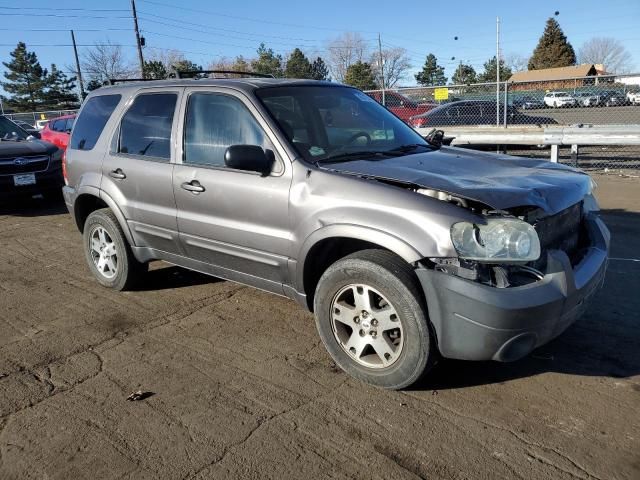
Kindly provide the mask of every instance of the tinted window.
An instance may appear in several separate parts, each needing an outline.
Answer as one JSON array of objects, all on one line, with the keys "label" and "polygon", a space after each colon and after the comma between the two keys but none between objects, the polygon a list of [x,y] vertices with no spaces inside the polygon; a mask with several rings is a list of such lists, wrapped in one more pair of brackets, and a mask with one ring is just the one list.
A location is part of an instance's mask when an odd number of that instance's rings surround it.
[{"label": "tinted window", "polygon": [[200,93],[195,93],[190,96],[188,103],[185,127],[184,150],[184,163],[217,166],[224,166],[224,155],[227,148],[232,145],[256,145],[266,148],[271,148],[265,139],[265,134],[253,116],[240,100],[227,95]]},{"label": "tinted window", "polygon": [[122,119],[120,130],[119,152],[165,159],[170,159],[171,131],[177,98],[177,94],[144,94],[138,96]]},{"label": "tinted window", "polygon": [[121,95],[104,95],[94,97],[88,100],[84,106],[78,119],[78,125],[75,129],[69,143],[69,147],[73,149],[84,150],[90,150],[94,147],[104,128],[110,116],[120,100]]},{"label": "tinted window", "polygon": [[69,132],[72,130],[75,120],[75,118],[68,118],[65,123],[65,124],[64,128],[65,132]]},{"label": "tinted window", "polygon": [[54,131],[59,132],[63,130],[62,126],[64,122],[65,121],[58,120],[54,120],[56,121],[52,121],[50,125],[50,129]]}]

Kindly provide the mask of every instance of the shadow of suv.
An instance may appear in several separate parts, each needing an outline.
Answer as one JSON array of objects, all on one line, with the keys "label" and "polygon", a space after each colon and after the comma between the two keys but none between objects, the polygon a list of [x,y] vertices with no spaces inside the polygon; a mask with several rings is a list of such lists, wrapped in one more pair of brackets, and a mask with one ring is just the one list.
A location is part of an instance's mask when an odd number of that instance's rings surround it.
[{"label": "shadow of suv", "polygon": [[148,262],[157,259],[292,298],[314,312],[319,335],[336,363],[354,377],[381,387],[397,389],[413,384],[434,362],[438,355],[454,359],[514,361],[560,334],[580,316],[603,281],[608,258],[609,232],[598,216],[590,177],[579,170],[549,162],[465,150],[428,143],[404,122],[359,90],[332,83],[297,80],[247,78],[152,81],[101,88],[88,95],[77,119],[67,151],[68,186],[64,187],[65,201],[83,236],[84,255],[97,281],[109,288],[126,289],[143,280]]}]

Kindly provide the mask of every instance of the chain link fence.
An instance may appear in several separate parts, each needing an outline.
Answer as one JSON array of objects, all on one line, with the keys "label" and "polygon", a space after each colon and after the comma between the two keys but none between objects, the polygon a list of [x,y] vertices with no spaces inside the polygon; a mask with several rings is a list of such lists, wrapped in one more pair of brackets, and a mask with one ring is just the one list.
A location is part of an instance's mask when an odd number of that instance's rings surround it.
[{"label": "chain link fence", "polygon": [[[548,126],[593,125],[631,125],[640,127],[640,74],[616,76],[593,76],[542,81],[510,82],[424,87],[410,87],[383,91],[379,90],[365,92],[423,134],[434,127],[455,134],[456,129],[494,126],[503,128],[538,129]],[[578,164],[581,168],[616,170],[640,169],[640,147],[631,145],[609,146],[592,145],[580,148]],[[549,158],[548,148],[538,145],[512,145],[506,146],[484,144],[471,147],[505,151],[514,155]],[[576,160],[569,145],[559,149],[559,161],[574,164]]]},{"label": "chain link fence", "polygon": [[64,115],[76,114],[78,110],[74,109],[69,109],[67,110],[53,110],[36,112],[14,113],[6,113],[4,116],[14,121],[18,121],[25,122],[36,128],[40,128],[37,122],[47,121]]}]

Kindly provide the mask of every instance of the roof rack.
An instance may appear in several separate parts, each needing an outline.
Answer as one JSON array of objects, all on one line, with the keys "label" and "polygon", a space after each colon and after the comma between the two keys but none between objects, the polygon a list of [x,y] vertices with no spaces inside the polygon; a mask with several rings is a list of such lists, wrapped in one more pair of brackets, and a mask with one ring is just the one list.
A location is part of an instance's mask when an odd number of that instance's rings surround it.
[{"label": "roof rack", "polygon": [[157,79],[145,78],[127,78],[123,79],[109,79],[104,82],[103,81],[103,85],[115,85],[118,83],[136,82],[140,82],[156,80]]},{"label": "roof rack", "polygon": [[271,74],[263,74],[259,73],[242,71],[226,70],[193,70],[181,71],[176,71],[177,78],[192,78],[198,75],[206,74],[204,75],[213,74],[240,75],[248,77],[267,78],[276,78]]}]

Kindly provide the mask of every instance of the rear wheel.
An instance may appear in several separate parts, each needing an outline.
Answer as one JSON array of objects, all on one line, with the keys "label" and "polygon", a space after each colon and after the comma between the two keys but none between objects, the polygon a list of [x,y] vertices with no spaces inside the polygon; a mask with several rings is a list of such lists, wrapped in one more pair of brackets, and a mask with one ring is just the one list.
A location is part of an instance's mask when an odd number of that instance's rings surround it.
[{"label": "rear wheel", "polygon": [[148,264],[138,262],[135,258],[120,225],[112,211],[108,209],[100,209],[91,213],[86,220],[83,233],[85,255],[90,269],[99,283],[106,287],[112,288],[116,290],[125,290],[133,287],[147,270]]},{"label": "rear wheel", "polygon": [[350,255],[331,265],[322,276],[317,287],[314,300],[316,323],[322,341],[335,362],[347,373],[360,380],[383,388],[396,389],[407,387],[419,379],[433,364],[437,355],[429,325],[425,304],[412,268],[401,259],[390,252],[382,250],[365,250]]}]

